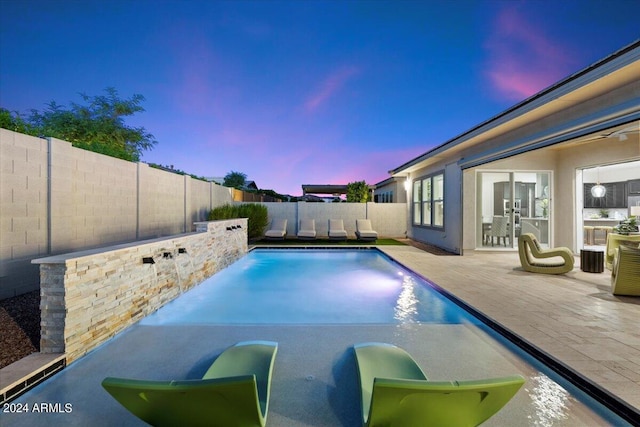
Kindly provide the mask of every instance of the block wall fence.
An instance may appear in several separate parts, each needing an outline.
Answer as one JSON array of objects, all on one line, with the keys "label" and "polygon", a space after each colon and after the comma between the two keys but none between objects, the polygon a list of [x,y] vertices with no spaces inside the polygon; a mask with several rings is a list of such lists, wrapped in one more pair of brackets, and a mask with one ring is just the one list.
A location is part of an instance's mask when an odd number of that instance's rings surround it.
[{"label": "block wall fence", "polygon": [[[135,163],[76,148],[68,142],[53,138],[43,139],[0,128],[0,300],[40,288],[38,267],[30,263],[32,259],[141,240],[192,232],[196,222],[205,221],[209,210],[227,203],[244,203],[233,201],[233,189],[150,167],[144,163]],[[327,236],[329,219],[342,219],[349,236],[355,235],[355,219],[371,219],[373,228],[383,237],[405,237],[407,230],[407,203],[288,203],[266,202],[270,218],[288,218],[288,235],[295,236],[300,219],[315,218],[318,236]]]},{"label": "block wall fence", "polygon": [[37,267],[31,264],[32,259],[56,254],[195,231],[193,223],[205,220],[210,209],[233,201],[231,189],[212,183],[152,168],[145,164],[126,161],[76,148],[68,142],[53,138],[43,139],[0,128],[0,300],[39,288],[39,275]]},{"label": "block wall fence", "polygon": [[196,223],[196,232],[37,259],[32,262],[40,266],[41,284],[41,330],[40,353],[64,353],[68,364],[77,359],[127,327],[155,311],[184,292],[236,261],[247,253],[247,219],[228,220]]},{"label": "block wall fence", "polygon": [[380,237],[401,238],[407,237],[407,203],[315,203],[299,202],[297,203],[261,203],[268,207],[268,215],[270,221],[276,218],[282,218],[287,219],[287,236],[296,236],[300,219],[314,219],[318,237],[328,237],[328,220],[333,219],[343,219],[345,230],[350,237],[355,237],[356,219],[370,219],[373,229],[377,231]]}]

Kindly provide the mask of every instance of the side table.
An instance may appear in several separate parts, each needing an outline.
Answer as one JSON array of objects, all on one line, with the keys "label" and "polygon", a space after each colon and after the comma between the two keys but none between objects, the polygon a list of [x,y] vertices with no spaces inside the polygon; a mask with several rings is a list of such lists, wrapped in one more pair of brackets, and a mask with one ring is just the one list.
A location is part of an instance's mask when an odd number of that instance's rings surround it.
[{"label": "side table", "polygon": [[592,273],[602,273],[604,270],[604,251],[592,250],[588,250],[582,249],[580,252],[580,267],[582,271]]}]

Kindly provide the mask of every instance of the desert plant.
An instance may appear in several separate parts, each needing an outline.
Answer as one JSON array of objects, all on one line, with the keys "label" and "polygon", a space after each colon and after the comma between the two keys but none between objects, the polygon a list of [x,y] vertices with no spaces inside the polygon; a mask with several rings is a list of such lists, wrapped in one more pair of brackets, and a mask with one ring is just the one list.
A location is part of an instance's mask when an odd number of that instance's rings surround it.
[{"label": "desert plant", "polygon": [[234,205],[226,204],[213,209],[209,214],[207,219],[211,220],[220,220],[238,218],[248,218],[248,231],[247,229],[248,238],[252,239],[257,238],[262,236],[268,224],[268,211],[265,205],[251,203]]}]

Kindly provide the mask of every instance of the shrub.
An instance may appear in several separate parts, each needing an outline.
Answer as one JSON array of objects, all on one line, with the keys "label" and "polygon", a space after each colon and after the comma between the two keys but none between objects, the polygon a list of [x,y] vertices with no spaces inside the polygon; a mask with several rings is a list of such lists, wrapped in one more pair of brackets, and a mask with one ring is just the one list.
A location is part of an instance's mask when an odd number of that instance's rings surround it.
[{"label": "shrub", "polygon": [[250,203],[245,204],[235,205],[227,204],[216,208],[211,211],[208,216],[208,220],[220,220],[238,218],[248,218],[248,228],[247,232],[250,239],[257,238],[262,236],[268,224],[268,211],[265,205]]}]

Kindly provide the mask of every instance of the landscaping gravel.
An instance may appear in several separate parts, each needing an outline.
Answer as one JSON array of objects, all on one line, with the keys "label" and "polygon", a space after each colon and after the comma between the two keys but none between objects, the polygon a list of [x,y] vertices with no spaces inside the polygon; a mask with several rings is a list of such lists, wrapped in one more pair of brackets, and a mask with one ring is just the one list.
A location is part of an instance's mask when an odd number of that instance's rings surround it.
[{"label": "landscaping gravel", "polygon": [[39,291],[35,291],[6,299],[0,301],[0,369],[33,353],[39,351],[40,331],[40,298]]}]

